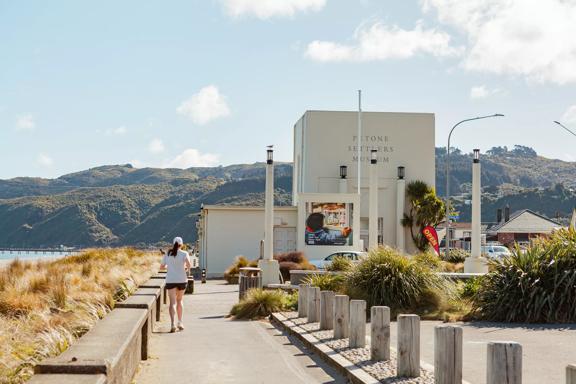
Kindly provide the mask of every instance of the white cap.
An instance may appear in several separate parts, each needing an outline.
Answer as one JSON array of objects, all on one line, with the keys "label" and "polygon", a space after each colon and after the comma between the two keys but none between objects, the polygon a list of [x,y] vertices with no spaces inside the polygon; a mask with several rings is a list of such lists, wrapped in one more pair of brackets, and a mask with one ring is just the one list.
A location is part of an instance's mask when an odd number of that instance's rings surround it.
[{"label": "white cap", "polygon": [[173,241],[173,244],[178,243],[179,245],[183,245],[183,239],[180,237],[175,237]]}]

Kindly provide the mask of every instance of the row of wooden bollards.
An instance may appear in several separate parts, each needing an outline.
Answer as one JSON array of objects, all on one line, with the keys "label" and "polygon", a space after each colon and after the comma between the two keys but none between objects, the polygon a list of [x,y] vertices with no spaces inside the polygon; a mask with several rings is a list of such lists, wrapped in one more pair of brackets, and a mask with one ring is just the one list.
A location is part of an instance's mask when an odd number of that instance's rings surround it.
[{"label": "row of wooden bollards", "polygon": [[[320,322],[320,330],[334,330],[334,339],[349,339],[349,348],[362,348],[366,346],[366,302],[362,300],[351,300],[345,295],[336,295],[331,291],[320,291],[320,288],[301,284],[299,288],[298,307],[298,316],[307,318],[308,323]],[[463,340],[463,328],[455,326],[444,325],[435,327],[434,342],[434,375],[436,384],[451,384],[462,383]],[[522,384],[522,346],[514,342],[489,342],[487,350],[487,384]],[[420,377],[420,317],[412,314],[402,314],[397,316],[397,377]],[[383,306],[373,306],[371,310],[371,338],[370,353],[372,361],[385,361],[390,359],[390,308]],[[566,368],[567,384],[576,384],[576,366],[571,365]]]}]

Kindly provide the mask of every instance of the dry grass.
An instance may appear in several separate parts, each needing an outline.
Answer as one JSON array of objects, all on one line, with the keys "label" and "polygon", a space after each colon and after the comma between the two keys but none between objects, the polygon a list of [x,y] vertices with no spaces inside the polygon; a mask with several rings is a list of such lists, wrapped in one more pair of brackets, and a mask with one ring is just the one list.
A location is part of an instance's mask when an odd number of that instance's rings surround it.
[{"label": "dry grass", "polygon": [[99,249],[89,250],[81,254],[50,262],[28,262],[14,261],[4,269],[0,269],[0,384],[24,383],[31,375],[35,364],[44,358],[57,355],[66,350],[71,343],[91,328],[97,320],[101,318],[113,308],[115,302],[128,296],[141,283],[147,280],[158,265],[158,257],[128,248],[121,249]]}]

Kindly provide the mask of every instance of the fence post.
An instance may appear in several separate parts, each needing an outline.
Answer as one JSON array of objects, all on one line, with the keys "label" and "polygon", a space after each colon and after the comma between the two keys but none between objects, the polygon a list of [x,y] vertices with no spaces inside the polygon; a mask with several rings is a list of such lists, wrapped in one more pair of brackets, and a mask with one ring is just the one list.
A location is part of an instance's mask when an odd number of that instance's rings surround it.
[{"label": "fence post", "polygon": [[366,332],[366,301],[362,300],[350,300],[350,321],[349,344],[349,348],[361,348],[365,346]]},{"label": "fence post", "polygon": [[571,364],[566,367],[566,384],[576,384],[576,365]]},{"label": "fence post", "polygon": [[336,295],[334,305],[334,339],[341,339],[348,338],[349,334],[349,323],[350,319],[349,306],[349,297],[346,295]]},{"label": "fence post", "polygon": [[397,375],[401,377],[420,377],[420,318],[416,315],[408,314],[410,315],[399,315],[397,319],[398,327],[397,342],[398,340]]},{"label": "fence post", "polygon": [[307,311],[308,321],[310,323],[319,322],[320,308],[319,302],[320,300],[320,288],[316,287],[310,287],[308,291],[308,307]]},{"label": "fence post", "polygon": [[371,360],[378,361],[386,361],[390,359],[390,308],[385,306],[373,306],[371,309]]},{"label": "fence post", "polygon": [[304,284],[300,284],[298,290],[298,317],[302,318],[307,316],[307,301],[308,285]]},{"label": "fence post", "polygon": [[453,326],[435,326],[434,357],[434,370],[435,384],[462,384],[462,368],[463,354],[462,350],[463,338],[463,332],[462,328]]},{"label": "fence post", "polygon": [[499,384],[503,383],[512,384],[522,384],[522,347],[519,343],[511,342],[489,342],[487,350],[487,384]]},{"label": "fence post", "polygon": [[334,328],[334,301],[335,293],[332,291],[321,291],[320,296],[320,330],[330,330]]}]

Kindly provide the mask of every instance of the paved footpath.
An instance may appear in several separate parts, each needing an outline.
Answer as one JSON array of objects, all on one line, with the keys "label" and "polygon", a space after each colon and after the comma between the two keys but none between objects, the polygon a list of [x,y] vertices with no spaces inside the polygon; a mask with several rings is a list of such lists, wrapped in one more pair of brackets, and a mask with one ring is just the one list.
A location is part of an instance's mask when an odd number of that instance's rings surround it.
[{"label": "paved footpath", "polygon": [[[543,325],[533,324],[510,324],[479,322],[472,323],[452,323],[463,328],[463,371],[464,379],[473,384],[486,384],[486,369],[487,341],[515,341],[523,345],[523,384],[565,383],[565,367],[569,364],[576,364],[576,324]],[[434,364],[434,327],[444,323],[437,321],[421,321],[421,360]],[[391,322],[391,345],[396,347],[397,334],[396,329],[396,322]],[[368,325],[366,334],[370,335],[370,330]]]},{"label": "paved footpath", "polygon": [[169,315],[164,305],[161,323],[157,323],[151,342],[151,358],[142,364],[134,382],[138,384],[168,384],[191,383],[199,384],[218,383],[272,383],[276,384],[319,383],[346,383],[346,380],[299,344],[296,340],[290,338],[265,321],[232,321],[224,317],[238,298],[238,285],[227,285],[222,281],[208,281],[207,284],[196,284],[196,292],[192,295],[186,295],[184,301],[184,331],[173,334],[169,333]]}]

